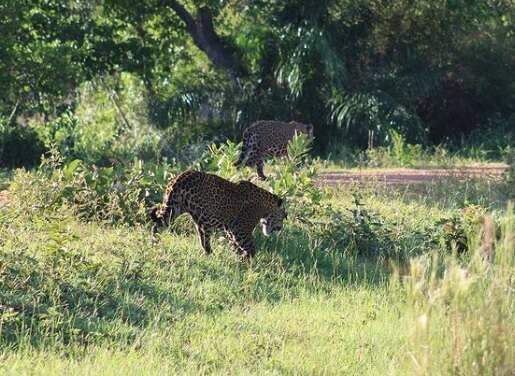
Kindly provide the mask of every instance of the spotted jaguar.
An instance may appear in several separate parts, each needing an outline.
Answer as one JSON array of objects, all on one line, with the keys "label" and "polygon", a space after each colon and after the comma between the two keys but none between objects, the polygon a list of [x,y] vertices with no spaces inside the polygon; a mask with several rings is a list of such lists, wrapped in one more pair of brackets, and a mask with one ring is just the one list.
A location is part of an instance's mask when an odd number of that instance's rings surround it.
[{"label": "spotted jaguar", "polygon": [[263,189],[248,181],[242,181],[234,183],[215,175],[190,170],[179,175],[168,184],[162,204],[152,209],[149,215],[153,223],[152,231],[154,235],[160,229],[170,225],[180,215],[184,213],[190,214],[196,226],[201,244],[206,254],[211,254],[210,237],[215,230],[223,230],[240,255],[244,258],[249,258],[255,255],[255,241],[253,237],[253,231],[257,224],[261,224],[264,235],[268,236],[275,231],[280,231],[287,216],[284,200],[278,196]]},{"label": "spotted jaguar", "polygon": [[271,121],[259,121],[254,123],[244,130],[243,134],[242,147],[239,159],[233,164],[237,167],[241,167],[245,166],[252,167],[256,167],[258,176],[262,180],[266,179],[264,172],[264,160],[274,157],[279,157],[287,155],[287,147],[290,140],[298,133],[305,133],[308,137],[313,138],[313,126],[293,121],[289,122]]}]

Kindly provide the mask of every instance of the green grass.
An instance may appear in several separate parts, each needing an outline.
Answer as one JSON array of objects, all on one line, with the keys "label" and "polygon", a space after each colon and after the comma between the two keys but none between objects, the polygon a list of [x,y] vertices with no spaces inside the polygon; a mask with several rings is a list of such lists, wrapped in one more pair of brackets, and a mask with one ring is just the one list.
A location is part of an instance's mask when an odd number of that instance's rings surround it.
[{"label": "green grass", "polygon": [[[227,374],[469,374],[509,375],[515,366],[514,340],[515,306],[512,287],[515,280],[514,244],[515,214],[512,209],[497,209],[496,260],[489,266],[480,260],[480,251],[485,242],[471,234],[471,255],[458,257],[444,250],[437,240],[435,224],[443,218],[460,213],[468,191],[449,181],[447,189],[454,193],[444,201],[444,188],[429,187],[420,193],[369,189],[362,192],[363,208],[379,223],[364,235],[377,236],[378,242],[345,236],[351,229],[322,236],[316,230],[292,220],[281,234],[268,238],[258,235],[258,255],[251,263],[241,263],[223,239],[213,238],[214,255],[205,257],[188,220],[182,220],[175,232],[165,233],[157,244],[152,244],[148,228],[141,226],[108,226],[98,222],[84,223],[73,218],[68,209],[19,214],[15,196],[10,207],[0,210],[0,373],[5,374]],[[351,192],[328,191],[325,198],[343,213],[353,208]],[[492,201],[493,190],[478,186],[474,198]],[[382,253],[381,243],[386,241],[393,250],[388,256]],[[359,247],[368,245],[367,253]]]},{"label": "green grass", "polygon": [[[51,365],[40,364],[42,369],[54,367],[84,373],[84,368],[99,371],[104,370],[105,365],[112,368],[112,373],[122,373],[126,370],[138,373],[144,369],[151,371],[146,365],[153,365],[155,373],[159,370],[216,373],[231,371],[235,373],[262,373],[267,372],[286,373],[363,372],[374,374],[388,368],[393,356],[399,355],[396,349],[403,344],[404,336],[398,332],[398,327],[402,322],[398,315],[398,307],[390,305],[382,298],[384,291],[375,293],[360,287],[350,287],[343,291],[313,296],[302,296],[284,301],[279,304],[256,303],[230,309],[217,315],[193,315],[161,331],[146,330],[146,336],[125,351],[110,350],[106,347],[95,348],[72,356],[81,358],[79,363],[61,358],[58,354],[50,353]],[[46,357],[45,353],[22,352],[5,359],[3,363],[6,369],[18,365],[17,371],[24,369],[24,364]],[[129,359],[129,364],[122,364],[125,356]]]},{"label": "green grass", "polygon": [[472,157],[465,157],[458,155],[448,155],[440,156],[429,152],[422,155],[405,159],[390,156],[388,152],[384,152],[373,149],[373,151],[366,153],[358,154],[348,158],[332,158],[320,161],[319,168],[321,172],[328,172],[341,170],[341,169],[353,171],[366,169],[368,171],[383,171],[386,169],[397,169],[401,168],[424,169],[456,168],[489,166],[489,165],[501,163],[501,159],[487,159]]},{"label": "green grass", "polygon": [[327,158],[320,163],[323,170],[363,168],[416,168],[420,169],[461,167],[470,166],[479,166],[502,162],[511,151],[510,141],[512,137],[511,133],[505,134],[501,137],[490,135],[483,136],[479,139],[457,147],[448,145],[439,145],[431,147],[427,147],[420,144],[409,144],[402,135],[391,131],[389,145],[370,148],[363,151],[353,150],[339,144],[332,148]]},{"label": "green grass", "polygon": [[[15,325],[17,329],[8,329],[17,317],[7,318],[3,326],[3,368],[18,373],[41,356],[41,371],[103,369],[103,361],[121,361],[125,353],[141,367],[148,363],[160,368],[172,370],[188,369],[192,372],[234,370],[256,371],[260,369],[293,370],[325,368],[333,371],[339,362],[335,359],[348,353],[345,344],[353,344],[357,327],[361,336],[379,344],[395,341],[389,334],[396,328],[386,330],[375,322],[377,317],[392,316],[394,307],[385,306],[385,286],[387,275],[381,264],[370,262],[364,265],[335,252],[331,255],[300,254],[297,261],[294,245],[281,255],[267,242],[260,242],[261,251],[251,265],[243,264],[219,241],[213,258],[204,256],[194,236],[165,235],[157,247],[151,246],[146,229],[103,229],[97,224],[87,225],[61,219],[57,222],[40,223],[16,230],[21,236],[8,240],[2,250],[2,261],[10,266],[9,273],[2,281],[4,285],[3,301],[15,302],[16,311],[28,311],[25,325]],[[349,370],[360,369],[362,364],[352,356],[347,359]],[[297,364],[299,353],[305,357],[306,364]],[[345,338],[345,342],[336,348],[331,344]],[[364,345],[364,339],[355,346],[357,352]],[[379,331],[382,338],[371,339]],[[323,269],[315,266],[315,262],[325,265]],[[329,258],[335,269],[329,269]]]},{"label": "green grass", "polygon": [[491,210],[504,209],[510,200],[514,199],[512,186],[507,182],[485,177],[478,178],[458,179],[451,177],[443,177],[426,184],[394,185],[389,185],[379,182],[375,182],[366,188],[368,198],[378,201],[378,206],[388,210],[398,210],[396,206],[384,205],[384,200],[391,199],[401,201],[409,207],[422,205],[425,209],[417,208],[430,212],[437,212],[449,214],[451,211],[471,205],[479,205]]}]

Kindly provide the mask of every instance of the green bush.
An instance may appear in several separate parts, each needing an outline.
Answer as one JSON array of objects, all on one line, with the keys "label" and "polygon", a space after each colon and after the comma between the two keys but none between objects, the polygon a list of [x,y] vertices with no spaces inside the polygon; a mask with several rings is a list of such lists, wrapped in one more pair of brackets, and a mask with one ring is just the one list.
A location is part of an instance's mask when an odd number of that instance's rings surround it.
[{"label": "green bush", "polygon": [[435,224],[442,244],[442,249],[446,249],[460,254],[467,251],[471,248],[471,242],[475,241],[474,236],[480,230],[481,222],[486,214],[486,210],[478,205],[469,205],[450,217],[442,219]]},{"label": "green bush", "polygon": [[42,154],[46,151],[45,146],[34,130],[28,127],[18,125],[14,126],[9,125],[0,116],[0,167],[32,167],[38,164]]},{"label": "green bush", "polygon": [[48,122],[43,122],[31,121],[31,127],[38,135],[47,149],[56,148],[60,155],[69,158],[77,157],[77,153],[76,148],[79,119],[72,111],[66,111],[59,116]]},{"label": "green bush", "polygon": [[[48,148],[55,146],[63,158],[68,161],[75,159],[80,159],[88,163],[103,165],[108,165],[115,161],[129,161],[135,158],[143,158],[154,161],[158,153],[159,133],[154,131],[138,111],[139,102],[130,96],[123,102],[105,85],[112,84],[113,80],[105,79],[106,83],[99,85],[95,81],[84,83],[78,91],[76,108],[72,109],[68,108],[56,116],[49,117],[49,121],[41,121],[37,118],[32,120],[30,124]],[[123,89],[129,93],[136,89],[134,83],[123,75],[119,80],[123,85]],[[114,104],[114,99],[124,114],[118,113]]]},{"label": "green bush", "polygon": [[425,154],[422,145],[407,143],[405,137],[400,133],[392,130],[388,132],[387,138],[389,146],[378,147],[369,149],[366,152],[369,167],[383,167],[387,166],[410,167],[414,166],[418,162],[424,160]]},{"label": "green bush", "polygon": [[162,197],[162,193],[172,172],[178,173],[167,164],[155,165],[145,165],[141,160],[135,160],[127,166],[100,167],[95,165],[89,165],[83,161],[77,160],[65,163],[57,150],[53,148],[48,157],[44,157],[38,170],[33,172],[18,170],[13,179],[10,188],[13,193],[12,207],[20,213],[41,212],[53,212],[67,207],[75,215],[84,220],[97,220],[113,224],[118,223],[132,224],[147,222],[147,208]]}]

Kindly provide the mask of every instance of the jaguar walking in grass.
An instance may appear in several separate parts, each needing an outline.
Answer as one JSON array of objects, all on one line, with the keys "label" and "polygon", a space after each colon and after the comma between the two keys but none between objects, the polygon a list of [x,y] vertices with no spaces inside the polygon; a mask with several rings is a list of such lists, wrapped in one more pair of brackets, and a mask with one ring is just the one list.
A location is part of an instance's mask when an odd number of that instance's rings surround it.
[{"label": "jaguar walking in grass", "polygon": [[265,181],[264,168],[264,160],[273,157],[282,157],[287,155],[287,149],[289,141],[297,134],[304,133],[313,139],[313,126],[293,121],[288,123],[279,121],[259,121],[254,123],[244,130],[243,134],[242,147],[239,159],[233,164],[237,167],[247,166],[250,167],[256,167],[259,178]]},{"label": "jaguar walking in grass", "polygon": [[162,206],[154,208],[149,215],[154,223],[153,228],[153,234],[160,228],[168,226],[182,213],[189,213],[196,225],[202,247],[207,254],[211,254],[210,236],[214,230],[224,230],[229,239],[235,246],[242,257],[247,258],[255,255],[255,244],[252,232],[257,224],[261,223],[264,235],[268,236],[275,231],[280,230],[287,215],[284,206],[283,199],[247,181],[242,181],[234,183],[214,175],[196,171],[186,171],[171,181],[167,188]]}]

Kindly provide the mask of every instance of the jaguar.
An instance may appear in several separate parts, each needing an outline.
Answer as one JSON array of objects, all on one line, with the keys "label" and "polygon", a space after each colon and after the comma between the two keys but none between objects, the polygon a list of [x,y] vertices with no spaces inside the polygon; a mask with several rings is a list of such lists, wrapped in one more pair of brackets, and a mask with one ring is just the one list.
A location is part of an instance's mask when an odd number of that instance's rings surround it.
[{"label": "jaguar", "polygon": [[264,236],[269,236],[273,233],[282,229],[283,223],[287,216],[284,199],[263,189],[248,181],[241,181],[234,183],[216,175],[190,170],[179,175],[170,181],[165,192],[162,204],[153,208],[150,213],[150,218],[153,223],[152,231],[154,235],[163,228],[169,226],[181,214],[188,213],[192,218],[197,230],[201,245],[207,255],[211,253],[210,237],[215,230],[223,230],[240,255],[244,258],[249,258],[255,255],[256,248],[253,233],[254,228],[260,222]]},{"label": "jaguar", "polygon": [[287,147],[289,142],[296,134],[303,133],[313,139],[313,126],[309,124],[305,124],[293,121],[289,122],[273,121],[268,121],[262,120],[254,123],[244,130],[242,140],[242,148],[238,159],[234,164],[237,168],[246,166],[251,167],[256,167],[258,177],[263,180],[267,179],[264,173],[264,160],[274,157],[281,157],[287,155]]}]

